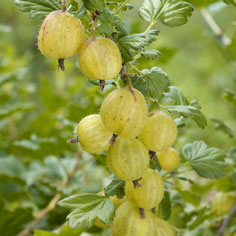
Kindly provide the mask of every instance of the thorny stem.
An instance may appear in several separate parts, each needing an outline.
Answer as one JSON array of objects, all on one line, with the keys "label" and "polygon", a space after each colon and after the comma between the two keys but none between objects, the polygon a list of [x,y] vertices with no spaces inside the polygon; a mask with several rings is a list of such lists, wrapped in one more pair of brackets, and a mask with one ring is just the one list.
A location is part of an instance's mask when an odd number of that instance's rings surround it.
[{"label": "thorny stem", "polygon": [[[48,204],[46,207],[39,212],[38,213],[34,218],[34,219],[24,230],[20,232],[17,236],[28,236],[30,232],[39,222],[42,218],[46,216],[49,212],[53,210],[62,196],[60,193],[57,193]],[[79,166],[81,157],[81,153],[79,150],[78,155],[78,156],[75,164],[71,172],[68,173],[68,177],[65,183],[64,182],[64,187],[67,187],[71,181],[77,170]]]},{"label": "thorny stem", "polygon": [[143,208],[139,208],[139,212],[141,216],[142,219],[145,219],[146,217],[145,213]]},{"label": "thorny stem", "polygon": [[119,14],[122,10],[124,7],[130,0],[125,0],[127,1],[124,1],[122,5],[115,11],[115,14]]},{"label": "thorny stem", "polygon": [[201,8],[200,11],[201,14],[203,19],[210,29],[214,35],[215,37],[222,47],[226,47],[231,44],[231,39],[226,35],[223,32],[217,24],[211,15],[206,8]]},{"label": "thorny stem", "polygon": [[133,181],[134,187],[135,188],[141,187],[142,185],[138,182],[143,178],[141,177]]},{"label": "thorny stem", "polygon": [[115,134],[113,134],[113,135],[109,142],[111,145],[115,145],[114,144],[118,136]]}]

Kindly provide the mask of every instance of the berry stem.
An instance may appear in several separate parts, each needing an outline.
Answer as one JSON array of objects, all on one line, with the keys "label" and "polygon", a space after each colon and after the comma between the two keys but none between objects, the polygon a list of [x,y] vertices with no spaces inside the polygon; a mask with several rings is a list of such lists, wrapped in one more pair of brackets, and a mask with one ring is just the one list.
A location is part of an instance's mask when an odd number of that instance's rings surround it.
[{"label": "berry stem", "polygon": [[139,212],[143,220],[144,218],[145,220],[146,216],[143,208],[139,208]]},{"label": "berry stem", "polygon": [[134,187],[135,188],[141,187],[142,185],[138,182],[143,178],[141,177],[133,181]]},{"label": "berry stem", "polygon": [[115,134],[113,134],[113,135],[109,142],[111,145],[115,145],[114,144],[118,136]]},{"label": "berry stem", "polygon": [[63,71],[65,71],[64,60],[65,59],[58,59],[58,70],[59,68]]},{"label": "berry stem", "polygon": [[150,160],[153,160],[156,154],[157,153],[153,151],[149,151],[149,154]]},{"label": "berry stem", "polygon": [[99,83],[100,84],[99,87],[99,91],[103,92],[105,87],[105,80],[100,80]]},{"label": "berry stem", "polygon": [[78,137],[75,138],[67,140],[67,143],[78,143],[79,141]]}]

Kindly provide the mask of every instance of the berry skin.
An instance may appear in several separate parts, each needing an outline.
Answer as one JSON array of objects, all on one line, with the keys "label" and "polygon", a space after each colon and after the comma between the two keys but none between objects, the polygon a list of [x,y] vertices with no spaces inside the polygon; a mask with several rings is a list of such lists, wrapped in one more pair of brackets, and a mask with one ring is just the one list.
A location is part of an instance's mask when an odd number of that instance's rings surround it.
[{"label": "berry skin", "polygon": [[122,64],[122,60],[121,55],[119,49],[115,43],[111,40],[107,38],[101,38],[93,38],[84,43],[79,52],[79,62],[80,68],[83,74],[90,79],[95,80],[105,80],[112,79],[118,75],[121,69]]},{"label": "berry skin", "polygon": [[100,115],[89,115],[81,120],[78,125],[77,128],[77,135],[80,143],[83,149],[88,152],[93,153],[97,153],[102,152],[108,149],[109,145],[109,141],[112,137],[112,133],[105,128],[101,120],[101,119]]},{"label": "berry skin", "polygon": [[167,222],[158,218],[156,218],[154,219],[156,232],[155,236],[174,236],[175,234],[175,233],[172,226]]},{"label": "berry skin", "polygon": [[158,155],[158,160],[163,170],[167,171],[171,171],[175,169],[179,166],[180,160],[178,153],[174,148],[169,148],[168,150],[160,152]]},{"label": "berry skin", "polygon": [[102,104],[101,109],[101,118],[106,128],[111,131],[111,132],[124,138],[133,138],[138,136],[143,129],[146,123],[147,117],[147,108],[144,96],[137,90],[133,88],[132,89],[126,88],[117,89],[110,93],[105,99]]},{"label": "berry skin", "polygon": [[227,193],[217,193],[214,198],[211,205],[212,211],[214,211],[218,217],[225,214],[229,212],[233,206],[236,201],[236,198],[231,195]]},{"label": "berry skin", "polygon": [[121,205],[117,211],[111,227],[112,229],[112,236],[154,236],[155,234],[154,216],[153,215],[150,211],[145,211],[145,216],[144,220],[141,216],[138,208],[128,202],[126,202]]},{"label": "berry skin", "polygon": [[76,54],[81,46],[83,42],[84,36],[83,28],[81,22],[69,13],[59,10],[51,13],[46,17],[41,26],[38,37],[38,46],[42,54],[49,58],[56,59],[64,59],[72,56]]},{"label": "berry skin", "polygon": [[114,145],[109,148],[107,155],[107,164],[112,173],[113,173],[119,178],[126,181],[132,181],[136,180],[142,176],[144,172],[148,167],[149,163],[149,157],[148,152],[144,145],[140,141],[135,138],[129,139],[125,139],[118,137]]},{"label": "berry skin", "polygon": [[142,186],[138,188],[134,188],[133,183],[129,181],[126,182],[125,188],[125,192],[127,200],[136,206],[142,208],[147,209],[151,209],[158,206],[163,197],[164,191],[164,186],[161,178],[155,171],[151,169],[147,169],[144,173],[141,180],[139,182]]},{"label": "berry skin", "polygon": [[160,152],[165,150],[172,146],[175,141],[177,134],[177,127],[175,121],[169,116],[165,113],[159,110],[158,109],[157,111],[150,113],[145,127],[142,132],[139,136],[139,138],[149,150],[156,152]]}]

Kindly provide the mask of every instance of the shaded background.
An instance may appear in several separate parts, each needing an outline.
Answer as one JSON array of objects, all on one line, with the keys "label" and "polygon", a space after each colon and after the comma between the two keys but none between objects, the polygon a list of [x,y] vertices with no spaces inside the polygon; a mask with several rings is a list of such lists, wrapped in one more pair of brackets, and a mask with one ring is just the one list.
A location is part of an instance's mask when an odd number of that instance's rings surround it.
[{"label": "shaded background", "polygon": [[[45,206],[53,195],[57,186],[51,180],[60,179],[64,181],[64,170],[52,170],[58,163],[69,170],[77,151],[77,145],[66,145],[66,139],[73,138],[76,125],[84,116],[98,112],[102,101],[112,88],[108,86],[104,94],[98,93],[98,87],[90,83],[80,73],[77,61],[77,56],[66,60],[66,72],[57,72],[57,62],[43,57],[37,48],[37,34],[41,21],[37,20],[31,20],[28,15],[19,12],[13,1],[1,0],[0,5],[1,12],[0,17],[0,158],[9,157],[6,162],[9,169],[0,167],[0,206],[5,207],[9,212],[9,219],[14,216],[10,214],[21,205],[20,212],[26,217],[21,221],[27,223],[32,217],[32,212]],[[154,27],[161,31],[157,41],[151,46],[162,52],[163,56],[157,61],[140,61],[140,68],[149,68],[157,65],[168,73],[172,84],[181,88],[190,101],[196,96],[203,108],[203,112],[208,118],[208,127],[200,130],[192,121],[180,130],[176,146],[179,151],[184,144],[197,140],[203,140],[210,146],[222,148],[227,152],[232,146],[236,145],[235,137],[231,137],[220,130],[215,130],[215,125],[208,117],[214,117],[225,123],[235,134],[236,130],[236,108],[224,98],[225,89],[236,90],[236,55],[235,51],[222,48],[206,24],[198,8],[197,7],[186,25],[172,29],[159,24]],[[78,175],[78,181],[64,194],[69,194],[74,190],[84,192],[98,192],[102,190],[104,182],[104,176],[108,176],[109,172],[98,163],[102,162],[100,155],[95,159],[86,153]],[[216,2],[209,9],[216,22],[230,38],[235,38],[236,16],[236,9],[221,2]],[[126,28],[129,32],[142,32],[148,26],[140,20],[136,10],[141,1],[135,1],[135,10],[121,15],[125,18]],[[62,224],[68,211],[58,208],[48,216],[40,226],[49,229],[55,228],[55,219],[52,214],[57,214],[57,225]],[[41,179],[44,174],[51,172],[46,179]],[[221,184],[232,188],[226,184],[228,180]],[[4,222],[0,222],[0,228],[4,226]],[[2,235],[16,235],[8,233]]]}]

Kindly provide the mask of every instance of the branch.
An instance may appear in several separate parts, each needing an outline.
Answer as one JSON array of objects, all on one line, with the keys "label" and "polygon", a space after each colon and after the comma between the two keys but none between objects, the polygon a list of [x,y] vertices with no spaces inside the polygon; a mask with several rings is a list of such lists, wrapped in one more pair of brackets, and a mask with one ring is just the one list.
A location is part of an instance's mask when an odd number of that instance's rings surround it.
[{"label": "branch", "polygon": [[226,35],[223,32],[214,20],[213,18],[206,8],[201,8],[200,11],[201,14],[203,19],[208,26],[210,30],[211,30],[215,37],[222,47],[226,47],[231,44],[231,39]]},{"label": "branch", "polygon": [[223,236],[224,232],[229,224],[230,224],[234,217],[235,215],[236,217],[236,201],[232,208],[228,216],[223,222],[220,227],[216,235],[217,236]]},{"label": "branch", "polygon": [[[39,212],[38,213],[34,218],[34,219],[24,230],[20,232],[17,236],[28,236],[30,232],[39,222],[42,218],[43,218],[51,211],[55,208],[58,202],[61,198],[63,196],[59,193],[57,193],[48,204],[46,207]],[[81,152],[79,152],[78,155],[76,162],[72,170],[68,173],[68,177],[64,185],[64,187],[67,187],[71,181],[79,166],[81,157]]]}]

